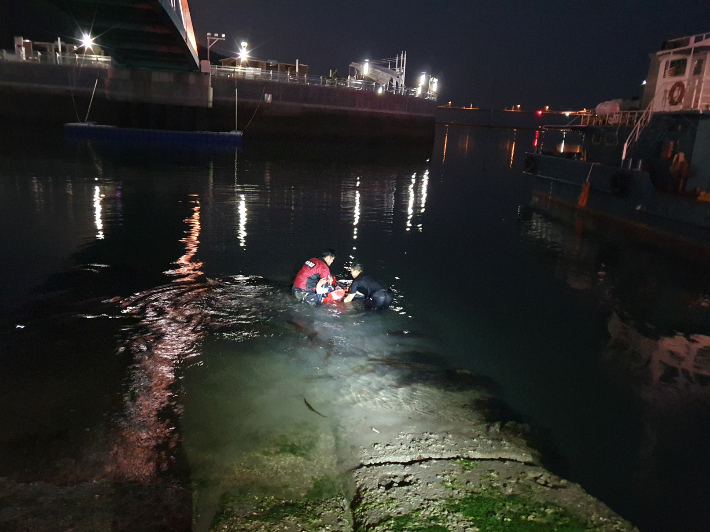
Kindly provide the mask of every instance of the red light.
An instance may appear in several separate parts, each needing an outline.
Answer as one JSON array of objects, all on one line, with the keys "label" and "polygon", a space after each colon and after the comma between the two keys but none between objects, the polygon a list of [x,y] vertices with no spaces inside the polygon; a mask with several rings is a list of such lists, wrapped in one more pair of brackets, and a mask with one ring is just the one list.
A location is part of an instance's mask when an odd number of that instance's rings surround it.
[{"label": "red light", "polygon": [[540,110],[538,110],[537,113],[538,116],[542,116],[542,113],[544,113]]}]

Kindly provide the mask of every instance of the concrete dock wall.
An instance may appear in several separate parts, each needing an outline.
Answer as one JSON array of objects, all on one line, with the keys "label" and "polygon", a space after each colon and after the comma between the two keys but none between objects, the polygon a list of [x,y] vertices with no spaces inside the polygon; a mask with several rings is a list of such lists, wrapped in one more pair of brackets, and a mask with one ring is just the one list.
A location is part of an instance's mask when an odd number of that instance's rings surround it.
[{"label": "concrete dock wall", "polygon": [[183,130],[227,131],[235,129],[235,89],[238,89],[238,128],[245,131],[245,137],[264,136],[291,138],[355,139],[368,142],[433,139],[435,102],[413,97],[315,85],[288,84],[240,78],[214,77],[200,73],[175,72],[0,61],[0,117],[7,122],[59,127],[66,123],[88,120],[115,126]]}]

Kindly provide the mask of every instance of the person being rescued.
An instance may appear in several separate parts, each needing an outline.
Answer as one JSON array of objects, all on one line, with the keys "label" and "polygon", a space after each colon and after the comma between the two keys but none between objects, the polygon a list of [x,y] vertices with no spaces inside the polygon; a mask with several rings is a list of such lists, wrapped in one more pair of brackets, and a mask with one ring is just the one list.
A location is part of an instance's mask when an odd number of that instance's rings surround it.
[{"label": "person being rescued", "polygon": [[355,299],[365,299],[365,309],[387,309],[393,300],[392,292],[380,281],[370,274],[364,273],[362,265],[355,263],[351,268],[351,273],[354,280],[351,284],[349,289],[349,293],[343,300],[346,304]]},{"label": "person being rescued", "polygon": [[322,252],[322,260],[317,258],[312,258],[306,261],[297,274],[292,287],[292,292],[297,300],[310,305],[321,305],[324,296],[334,289],[333,285],[333,280],[329,268],[335,260],[335,251],[331,249],[327,249]]}]

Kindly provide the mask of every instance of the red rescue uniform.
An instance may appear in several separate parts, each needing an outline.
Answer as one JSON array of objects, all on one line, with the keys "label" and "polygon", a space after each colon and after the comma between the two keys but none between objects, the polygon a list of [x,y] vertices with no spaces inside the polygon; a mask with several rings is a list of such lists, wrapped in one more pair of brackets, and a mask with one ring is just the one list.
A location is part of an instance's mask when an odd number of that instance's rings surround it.
[{"label": "red rescue uniform", "polygon": [[312,258],[307,260],[296,276],[293,287],[301,290],[312,291],[316,291],[316,286],[319,280],[330,276],[329,268],[323,260],[316,258]]}]

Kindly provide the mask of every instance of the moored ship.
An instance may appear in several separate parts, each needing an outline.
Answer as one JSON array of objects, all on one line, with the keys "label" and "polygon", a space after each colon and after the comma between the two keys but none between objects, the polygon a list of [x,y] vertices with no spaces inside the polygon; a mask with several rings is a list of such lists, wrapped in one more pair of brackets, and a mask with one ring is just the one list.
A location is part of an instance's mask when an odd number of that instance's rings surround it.
[{"label": "moored ship", "polygon": [[652,54],[647,85],[639,111],[622,111],[616,108],[581,117],[581,124],[562,127],[550,126],[544,128],[535,152],[526,156],[524,172],[535,178],[532,206],[546,209],[560,206],[636,230],[639,234],[700,247],[710,253],[710,66],[710,32],[664,42],[659,52]]}]

